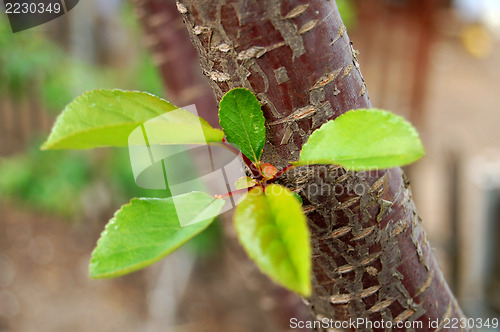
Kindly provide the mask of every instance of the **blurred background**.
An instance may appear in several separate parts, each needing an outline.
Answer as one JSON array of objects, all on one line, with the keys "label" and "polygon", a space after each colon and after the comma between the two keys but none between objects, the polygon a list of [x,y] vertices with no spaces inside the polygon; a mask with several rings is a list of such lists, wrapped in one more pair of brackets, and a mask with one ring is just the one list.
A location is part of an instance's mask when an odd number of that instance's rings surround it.
[{"label": "blurred background", "polygon": [[[0,332],[51,331],[287,331],[289,316],[308,318],[299,299],[276,287],[260,274],[237,247],[227,214],[193,241],[162,261],[142,271],[112,280],[97,281],[88,279],[88,260],[100,233],[115,210],[134,196],[159,196],[158,192],[138,188],[134,183],[127,150],[103,149],[91,151],[40,152],[39,148],[59,112],[75,97],[85,91],[98,88],[117,88],[147,91],[166,98],[180,106],[196,103],[199,113],[216,125],[213,110],[216,105],[202,78],[196,59],[173,1],[154,1],[86,0],[62,17],[36,28],[12,34],[5,14],[0,15]],[[469,317],[500,317],[500,86],[500,0],[336,0],[355,48],[373,105],[403,115],[419,128],[428,156],[406,170],[411,179],[415,199],[429,237],[448,281]]]}]

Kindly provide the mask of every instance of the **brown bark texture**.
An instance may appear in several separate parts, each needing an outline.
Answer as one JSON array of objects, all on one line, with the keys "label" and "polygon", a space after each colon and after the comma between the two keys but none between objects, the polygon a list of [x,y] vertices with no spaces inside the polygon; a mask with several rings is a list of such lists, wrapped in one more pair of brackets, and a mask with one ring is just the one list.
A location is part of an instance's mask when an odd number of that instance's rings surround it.
[{"label": "brown bark texture", "polygon": [[[302,196],[310,228],[313,253],[313,295],[306,301],[315,319],[327,318],[341,321],[366,317],[370,321],[401,322],[422,321],[421,327],[400,329],[425,331],[437,329],[428,323],[439,318],[438,330],[442,328],[446,318],[460,318],[464,317],[440,270],[424,232],[412,198],[408,182],[400,168],[382,171],[348,172],[337,166],[312,165],[296,168],[285,173],[279,181]],[[196,50],[204,73],[208,78],[218,101],[231,88],[244,87],[254,92],[260,100],[266,120],[267,140],[262,160],[283,167],[297,159],[302,146],[312,132],[326,122],[351,109],[371,107],[366,86],[357,61],[357,52],[353,48],[334,2],[321,0],[302,1],[258,0],[180,0],[177,4]],[[359,325],[358,330],[372,330]]]}]

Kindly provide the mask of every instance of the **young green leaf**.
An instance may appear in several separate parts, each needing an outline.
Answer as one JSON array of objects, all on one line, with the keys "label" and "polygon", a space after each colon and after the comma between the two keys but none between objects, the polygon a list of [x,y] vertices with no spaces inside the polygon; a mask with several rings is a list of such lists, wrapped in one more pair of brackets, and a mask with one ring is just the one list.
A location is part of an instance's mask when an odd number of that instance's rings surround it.
[{"label": "young green leaf", "polygon": [[[147,93],[118,90],[95,90],[83,94],[68,105],[58,118],[47,141],[43,144],[42,149],[84,149],[108,146],[127,146],[129,134],[136,128],[151,119],[161,116],[159,120],[152,123],[153,129],[149,130],[148,134],[162,132],[161,139],[156,135],[150,139],[150,144],[180,144],[214,142],[222,142],[223,132],[212,127],[204,120],[187,111],[180,109],[160,98]],[[199,136],[200,126],[203,134]]]},{"label": "young green leaf", "polygon": [[277,170],[274,165],[273,165],[269,163],[264,163],[260,165],[260,166],[264,179],[269,180],[273,178],[276,175],[277,171]]},{"label": "young green leaf", "polygon": [[[224,200],[214,198],[204,193],[198,192],[193,192],[184,195],[163,199],[143,198],[133,199],[130,203],[123,206],[108,223],[97,244],[90,262],[90,277],[95,278],[110,278],[126,274],[148,266],[166,256],[209,226],[224,204]],[[178,215],[189,212],[189,217],[198,219],[198,222],[184,227],[180,225]]]},{"label": "young green leaf", "polygon": [[312,133],[308,141],[303,147],[297,165],[312,164],[337,164],[351,170],[383,169],[406,165],[419,159],[424,155],[425,151],[415,128],[401,117],[385,111],[374,109],[361,109],[359,110],[352,110],[340,116],[333,121],[328,122]]},{"label": "young green leaf", "polygon": [[238,190],[252,187],[256,185],[257,183],[258,182],[254,179],[247,176],[239,178],[235,183],[235,186]]},{"label": "young green leaf", "polygon": [[251,91],[241,88],[237,88],[227,92],[220,102],[219,116],[220,124],[223,129],[229,143],[236,145],[241,151],[246,156],[253,162],[259,161],[262,153],[265,142],[265,119],[258,100]]},{"label": "young green leaf", "polygon": [[236,230],[240,241],[250,258],[255,261],[261,270],[283,286],[304,296],[309,296],[311,292],[311,252],[309,232],[305,216],[302,211],[299,203],[290,190],[280,185],[272,184],[267,187],[265,192],[259,187],[252,189],[237,207],[234,217]]}]

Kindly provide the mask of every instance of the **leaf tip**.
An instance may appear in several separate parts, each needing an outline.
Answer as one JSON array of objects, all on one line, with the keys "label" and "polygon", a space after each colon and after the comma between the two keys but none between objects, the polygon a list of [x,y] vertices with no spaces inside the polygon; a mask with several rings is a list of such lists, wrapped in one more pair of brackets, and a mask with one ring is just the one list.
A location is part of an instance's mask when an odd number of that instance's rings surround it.
[{"label": "leaf tip", "polygon": [[92,257],[89,264],[89,268],[88,275],[90,279],[101,279],[103,278],[102,274],[96,271],[96,264],[93,260],[93,258]]},{"label": "leaf tip", "polygon": [[303,286],[298,293],[300,295],[307,298],[308,297],[310,297],[312,293],[312,288],[310,280],[307,284],[308,285],[303,285]]},{"label": "leaf tip", "polygon": [[40,150],[44,151],[51,150],[55,150],[60,149],[62,148],[58,146],[59,144],[59,142],[58,141],[54,141],[51,136],[53,135],[49,135],[49,136],[43,143],[40,147]]}]

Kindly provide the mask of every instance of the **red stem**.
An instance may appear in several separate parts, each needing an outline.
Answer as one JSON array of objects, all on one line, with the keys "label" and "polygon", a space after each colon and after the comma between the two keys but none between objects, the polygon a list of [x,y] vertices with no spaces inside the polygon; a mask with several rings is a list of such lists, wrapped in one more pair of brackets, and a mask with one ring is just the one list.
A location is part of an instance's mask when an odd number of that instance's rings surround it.
[{"label": "red stem", "polygon": [[214,197],[218,199],[223,198],[227,198],[235,195],[242,194],[247,192],[255,186],[252,187],[240,189],[223,194],[219,195],[214,195]]},{"label": "red stem", "polygon": [[260,181],[264,178],[263,177],[260,171],[251,160],[247,157],[240,151],[233,146],[224,139],[223,142],[219,143],[210,143],[212,144],[220,146],[227,149],[228,150],[239,156],[243,161],[249,168],[255,180]]},{"label": "red stem", "polygon": [[291,165],[287,166],[278,171],[275,175],[273,179],[273,180],[279,177],[289,170],[295,167],[294,165]]}]

